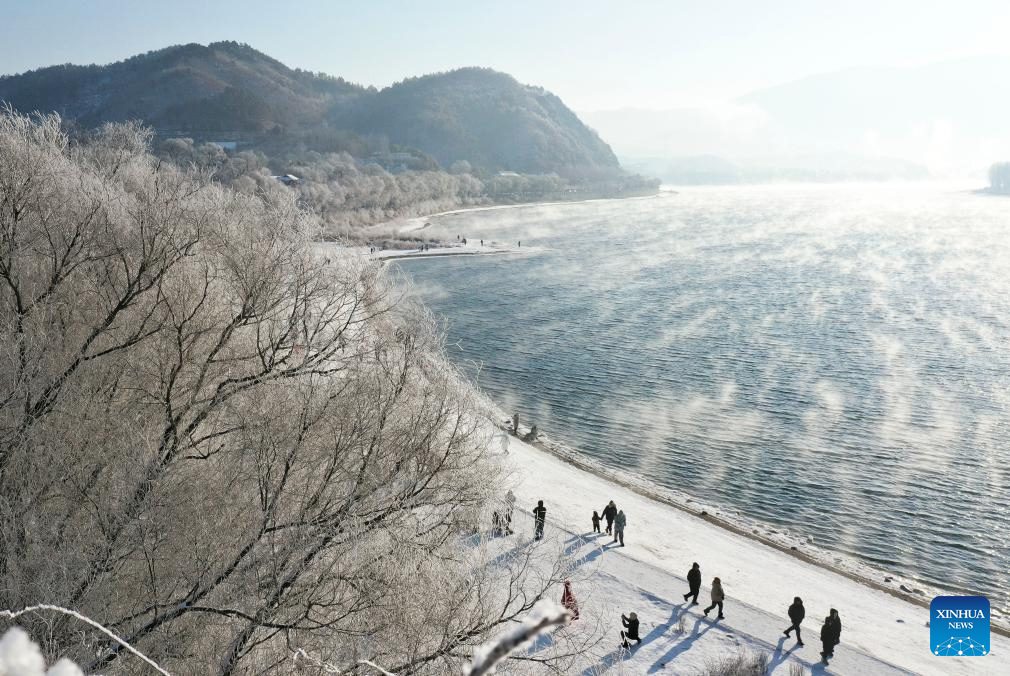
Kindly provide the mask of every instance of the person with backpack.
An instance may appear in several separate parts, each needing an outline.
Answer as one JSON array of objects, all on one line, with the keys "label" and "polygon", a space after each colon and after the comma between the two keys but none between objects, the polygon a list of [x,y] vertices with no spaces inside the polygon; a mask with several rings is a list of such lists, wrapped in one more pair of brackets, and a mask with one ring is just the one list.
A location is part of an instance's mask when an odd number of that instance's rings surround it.
[{"label": "person with backpack", "polygon": [[683,595],[684,601],[693,596],[693,600],[691,605],[699,605],[698,598],[700,591],[702,580],[702,576],[699,564],[695,561],[687,575],[687,580],[689,584],[689,592]]},{"label": "person with backpack", "polygon": [[630,649],[629,640],[635,640],[637,645],[641,645],[641,639],[639,635],[639,621],[635,612],[630,612],[628,618],[621,614],[622,623],[625,628],[620,634],[622,641],[622,646],[626,649]]},{"label": "person with backpack", "polygon": [[535,539],[539,540],[543,538],[543,533],[546,514],[546,509],[543,503],[543,500],[539,500],[537,506],[532,511],[535,518]]},{"label": "person with backpack", "polygon": [[802,647],[805,644],[802,642],[800,625],[805,616],[805,610],[801,597],[795,597],[793,603],[788,609],[788,615],[791,622],[790,627],[783,632],[786,637],[789,637],[792,631],[796,630],[796,636],[797,644]]},{"label": "person with backpack", "polygon": [[711,591],[711,596],[712,604],[703,611],[706,617],[710,611],[717,606],[718,606],[719,613],[717,617],[718,620],[724,619],[723,606],[725,595],[722,587],[720,578],[716,577],[713,580]]},{"label": "person with backpack", "polygon": [[624,532],[626,524],[626,517],[622,509],[620,510],[615,519],[614,525],[613,542],[617,542],[620,541],[620,546],[624,548]]}]

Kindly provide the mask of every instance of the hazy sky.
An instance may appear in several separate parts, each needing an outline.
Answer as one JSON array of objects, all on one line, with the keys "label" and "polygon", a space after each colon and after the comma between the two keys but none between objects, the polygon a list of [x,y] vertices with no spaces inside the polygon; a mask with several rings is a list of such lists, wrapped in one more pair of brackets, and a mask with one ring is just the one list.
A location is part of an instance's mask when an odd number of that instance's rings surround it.
[{"label": "hazy sky", "polygon": [[490,66],[554,91],[577,111],[628,107],[657,108],[704,104],[729,99],[754,89],[816,73],[860,65],[912,65],[971,55],[1010,52],[1010,5],[1005,0],[940,2],[926,0],[823,2],[809,0],[705,2],[508,1],[345,2],[317,0],[177,0],[169,2],[106,0],[0,0],[0,73],[13,73],[57,63],[106,63],[171,44],[229,39],[245,42],[291,66],[330,73],[359,83],[384,86],[404,77],[469,65]]}]

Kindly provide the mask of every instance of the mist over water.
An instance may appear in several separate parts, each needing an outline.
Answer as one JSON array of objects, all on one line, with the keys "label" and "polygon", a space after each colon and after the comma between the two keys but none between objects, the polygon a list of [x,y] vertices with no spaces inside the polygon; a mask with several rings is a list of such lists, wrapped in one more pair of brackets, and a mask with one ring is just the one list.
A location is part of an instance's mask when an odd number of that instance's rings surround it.
[{"label": "mist over water", "polygon": [[811,539],[818,545],[953,591],[985,594],[1005,616],[1010,610],[1010,421],[1010,201],[933,185],[697,188],[658,198],[457,214],[432,221],[436,234],[513,241],[546,249],[529,257],[468,257],[400,263],[424,301],[447,320],[451,353],[504,408],[594,458]]}]

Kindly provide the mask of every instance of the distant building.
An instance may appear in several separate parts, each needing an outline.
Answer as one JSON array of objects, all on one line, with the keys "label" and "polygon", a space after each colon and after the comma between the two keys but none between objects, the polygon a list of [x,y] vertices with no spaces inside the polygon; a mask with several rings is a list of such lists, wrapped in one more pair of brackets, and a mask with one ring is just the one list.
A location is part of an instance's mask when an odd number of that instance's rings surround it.
[{"label": "distant building", "polygon": [[500,171],[497,176],[504,177],[519,177],[520,175],[519,173],[511,171]]},{"label": "distant building", "polygon": [[294,175],[290,174],[283,175],[275,175],[270,177],[286,185],[290,186],[297,185],[301,180],[300,178]]},{"label": "distant building", "polygon": [[238,141],[208,141],[212,144],[218,146],[224,150],[229,151],[233,151],[237,150],[238,145]]}]

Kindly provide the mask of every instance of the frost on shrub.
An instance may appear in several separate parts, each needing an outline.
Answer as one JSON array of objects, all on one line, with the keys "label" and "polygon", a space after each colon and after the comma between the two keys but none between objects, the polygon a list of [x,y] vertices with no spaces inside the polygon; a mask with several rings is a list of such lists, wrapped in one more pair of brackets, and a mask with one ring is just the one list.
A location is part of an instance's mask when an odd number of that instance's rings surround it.
[{"label": "frost on shrub", "polygon": [[753,653],[746,651],[741,651],[706,666],[703,676],[764,676],[768,673],[769,661],[769,654],[762,652]]},{"label": "frost on shrub", "polygon": [[84,676],[79,667],[67,659],[61,659],[47,670],[45,661],[37,644],[33,642],[27,633],[19,627],[12,627],[0,639],[0,676]]},{"label": "frost on shrub", "polygon": [[571,616],[567,610],[554,601],[542,600],[536,604],[528,616],[515,626],[503,632],[492,640],[474,650],[471,666],[463,671],[468,676],[478,676],[495,673],[495,666],[511,652],[528,643],[550,627],[567,624]]}]

